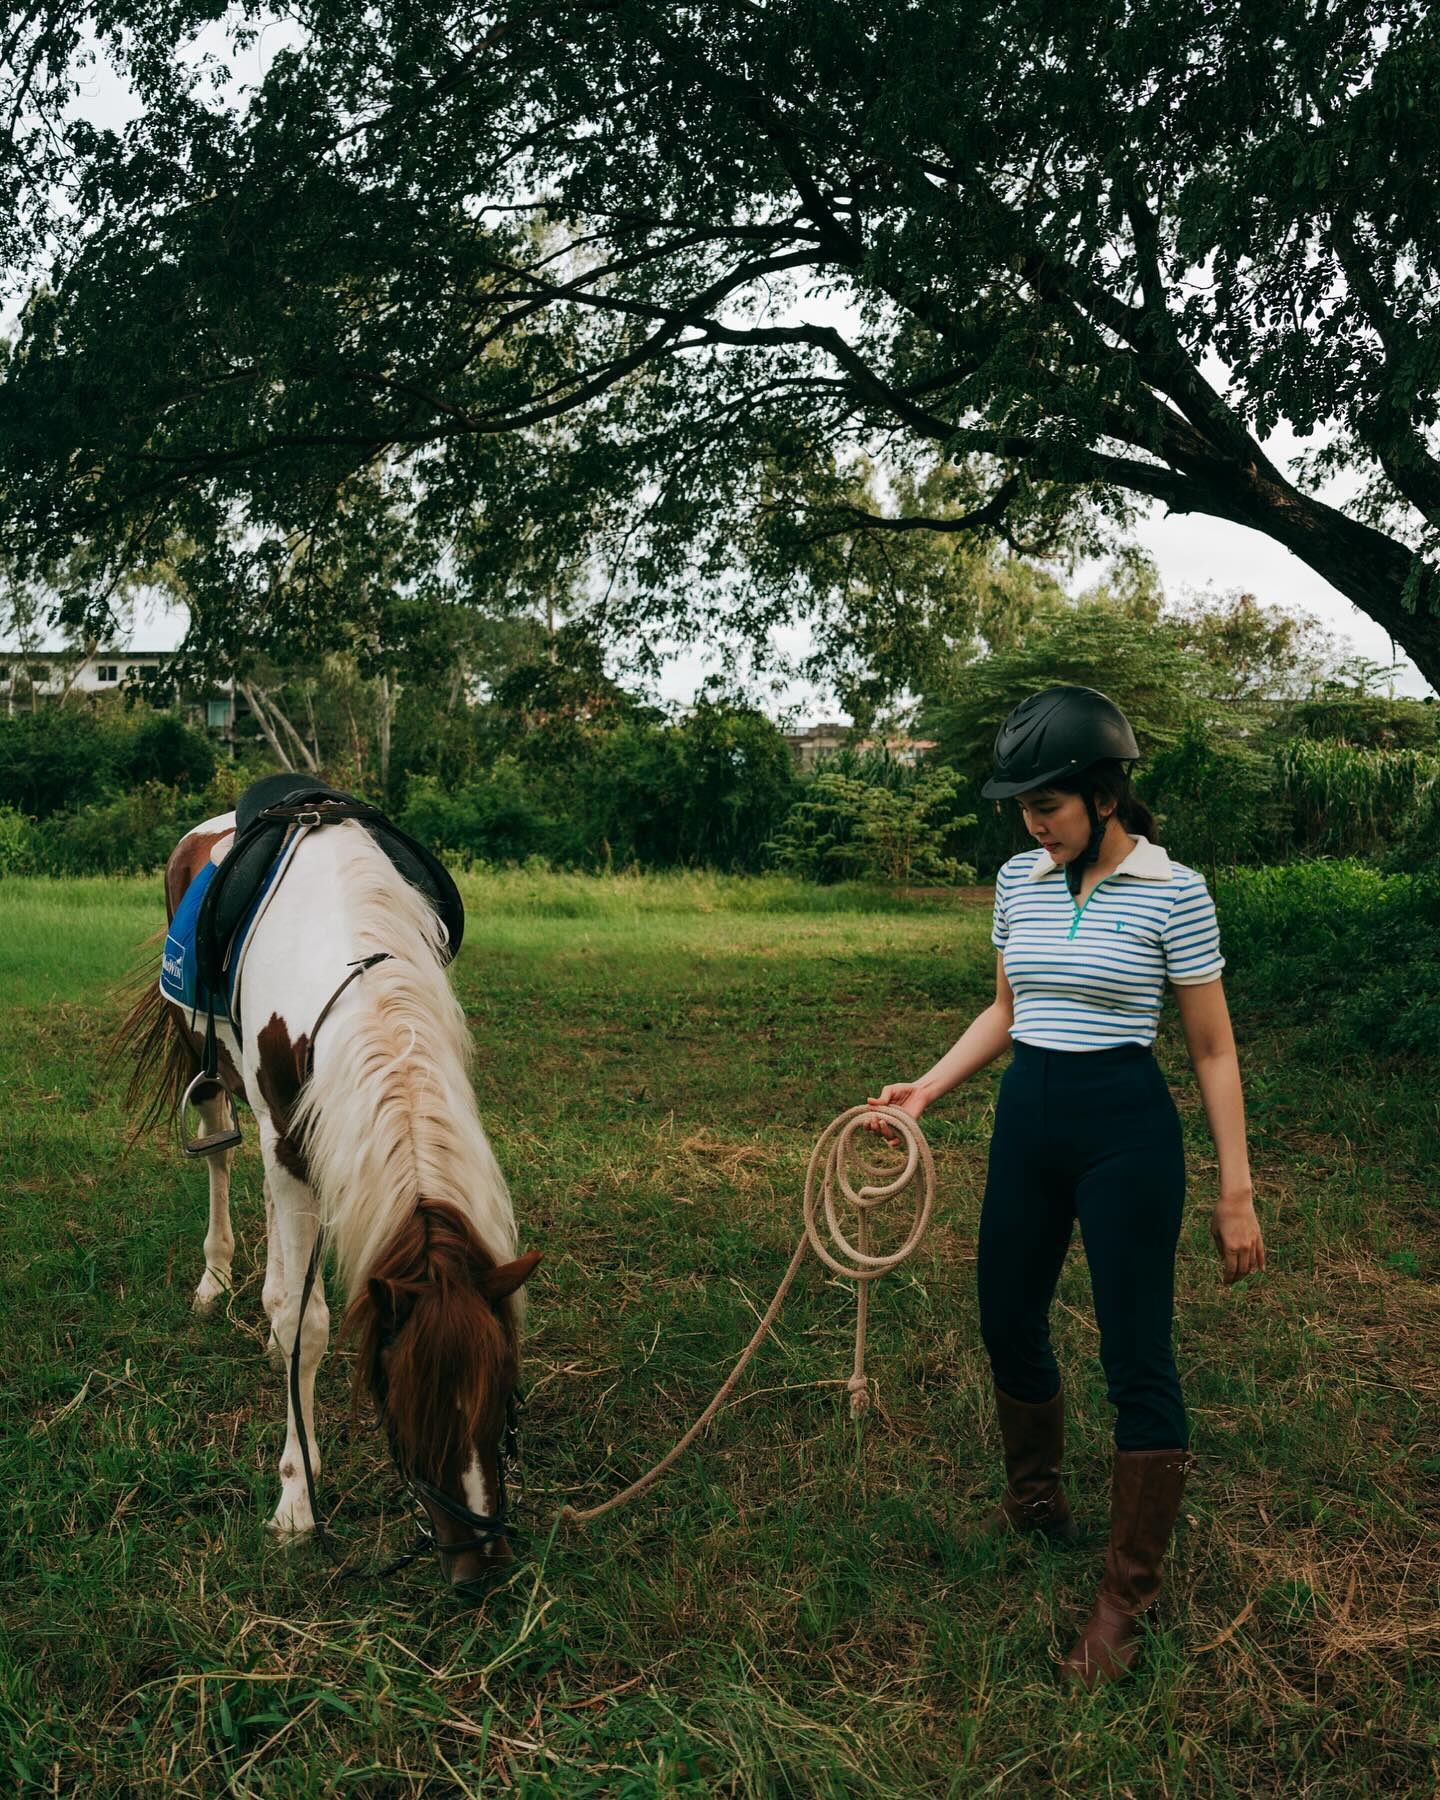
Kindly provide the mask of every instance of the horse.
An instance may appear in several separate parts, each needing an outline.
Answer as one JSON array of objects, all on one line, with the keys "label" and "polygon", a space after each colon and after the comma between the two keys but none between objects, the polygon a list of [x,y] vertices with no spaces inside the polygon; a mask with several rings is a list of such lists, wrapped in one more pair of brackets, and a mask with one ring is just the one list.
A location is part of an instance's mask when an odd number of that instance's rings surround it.
[{"label": "horse", "polygon": [[[356,1344],[355,1397],[369,1393],[447,1576],[457,1587],[478,1580],[513,1557],[505,1524],[505,1446],[518,1392],[525,1284],[540,1253],[519,1254],[511,1195],[479,1118],[469,1074],[470,1036],[445,971],[446,931],[425,897],[408,883],[361,824],[349,819],[305,832],[251,931],[243,965],[243,1019],[239,1029],[217,1020],[217,1079],[202,1081],[202,1036],[194,1016],[149,986],[121,1028],[120,1041],[134,1058],[127,1098],[145,1124],[178,1116],[191,1089],[207,1134],[224,1138],[238,1097],[254,1111],[263,1159],[268,1252],[262,1294],[272,1363],[290,1373],[279,1497],[268,1528],[284,1541],[302,1540],[317,1530],[311,1495],[321,1461],[313,1408],[315,1376],[328,1342],[330,1316],[316,1239],[330,1248],[349,1299],[340,1334]],[[230,1290],[234,1241],[229,1202],[233,1147],[209,1156],[209,1216],[194,1309],[207,1315]],[[208,860],[218,862],[235,835],[234,813],[195,826],[175,847],[164,874],[168,918]]]}]

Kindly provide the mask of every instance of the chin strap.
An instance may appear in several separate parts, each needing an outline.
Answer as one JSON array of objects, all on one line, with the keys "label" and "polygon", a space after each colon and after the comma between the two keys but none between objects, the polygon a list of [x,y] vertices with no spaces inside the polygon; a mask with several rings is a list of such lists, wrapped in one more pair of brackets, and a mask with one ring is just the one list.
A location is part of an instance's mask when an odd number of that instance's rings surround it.
[{"label": "chin strap", "polygon": [[1087,793],[1084,797],[1087,811],[1091,824],[1091,835],[1086,850],[1066,867],[1066,882],[1072,897],[1078,895],[1083,869],[1096,864],[1108,825],[1108,820],[1100,818],[1092,794]]}]

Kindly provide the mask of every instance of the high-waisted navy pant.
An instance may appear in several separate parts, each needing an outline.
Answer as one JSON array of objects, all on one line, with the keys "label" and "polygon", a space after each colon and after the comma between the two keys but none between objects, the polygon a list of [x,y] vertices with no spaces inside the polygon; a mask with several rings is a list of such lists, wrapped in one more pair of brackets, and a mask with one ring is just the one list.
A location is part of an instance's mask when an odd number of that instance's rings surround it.
[{"label": "high-waisted navy pant", "polygon": [[1005,1393],[1028,1404],[1049,1401],[1060,1385],[1050,1338],[1048,1313],[1077,1218],[1087,1259],[1109,1397],[1116,1409],[1115,1444],[1119,1450],[1188,1447],[1188,1428],[1172,1346],[1174,1264],[1183,1208],[1185,1176],[1179,1117],[1163,1076],[1149,1048],[1135,1045],[1090,1052],[1048,1050],[1018,1042],[1000,1084],[979,1233],[978,1274],[981,1329],[996,1383]]}]

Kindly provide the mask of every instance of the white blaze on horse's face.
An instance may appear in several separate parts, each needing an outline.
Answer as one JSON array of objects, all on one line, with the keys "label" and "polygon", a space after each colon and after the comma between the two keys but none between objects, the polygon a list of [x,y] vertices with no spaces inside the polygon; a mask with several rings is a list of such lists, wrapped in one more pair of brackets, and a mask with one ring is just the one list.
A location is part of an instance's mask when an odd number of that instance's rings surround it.
[{"label": "white blaze on horse's face", "polygon": [[488,1490],[478,1451],[462,1476],[465,1503],[472,1512],[481,1515],[492,1515],[495,1510],[495,1501]]},{"label": "white blaze on horse's face", "polygon": [[[505,1533],[480,1535],[484,1526],[470,1523],[423,1497],[444,1569],[452,1585],[459,1587],[481,1582],[486,1574],[513,1561],[513,1550]],[[468,1464],[461,1469],[457,1483],[446,1483],[443,1489],[448,1498],[479,1522],[500,1519],[504,1489],[500,1469],[500,1438],[485,1454],[478,1444],[473,1447]],[[462,1543],[471,1546],[451,1553],[445,1546]]]}]

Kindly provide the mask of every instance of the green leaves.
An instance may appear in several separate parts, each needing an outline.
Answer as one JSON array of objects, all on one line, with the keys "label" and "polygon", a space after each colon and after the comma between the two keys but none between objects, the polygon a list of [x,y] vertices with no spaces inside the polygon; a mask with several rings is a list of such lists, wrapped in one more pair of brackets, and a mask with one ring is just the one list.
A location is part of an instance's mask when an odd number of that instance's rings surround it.
[{"label": "green leaves", "polygon": [[[182,51],[205,10],[118,0],[106,15],[144,109],[120,137],[63,122],[77,39],[41,10],[9,47],[43,46],[46,79],[22,89],[8,172],[37,287],[0,387],[0,528],[36,568],[89,543],[102,578],[76,605],[98,607],[108,580],[190,545],[199,643],[227,648],[350,608],[313,573],[348,563],[385,503],[408,570],[442,572],[471,601],[523,589],[537,559],[589,566],[610,634],[728,633],[760,646],[781,622],[809,618],[846,693],[862,711],[905,685],[933,646],[964,639],[978,584],[995,558],[1093,551],[1141,505],[1207,513],[1271,534],[1361,606],[1440,680],[1440,618],[1427,531],[1440,519],[1440,283],[1435,122],[1440,30],[1415,0],[1314,11],[1290,0],[1261,12],[1169,0],[1141,4],[860,6],[849,0],[683,9],[654,0],[471,11],[319,0],[251,93],[211,85]],[[1320,502],[1320,471],[1278,467],[1262,443],[1278,427],[1321,436],[1367,491],[1345,510]],[[973,556],[976,582],[943,570]]]}]

